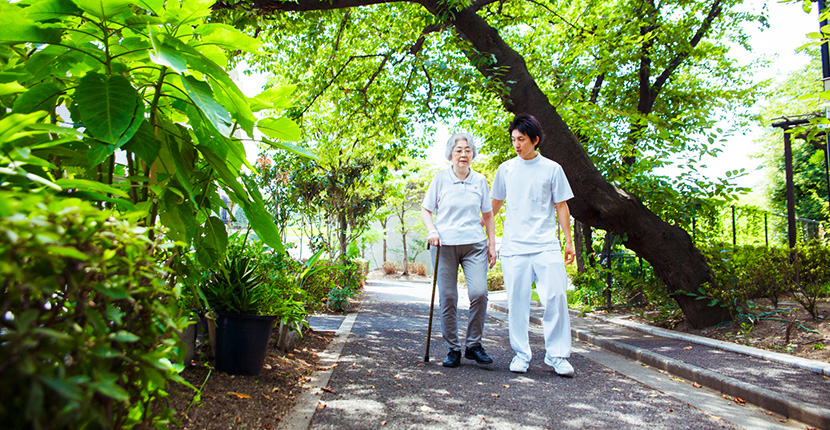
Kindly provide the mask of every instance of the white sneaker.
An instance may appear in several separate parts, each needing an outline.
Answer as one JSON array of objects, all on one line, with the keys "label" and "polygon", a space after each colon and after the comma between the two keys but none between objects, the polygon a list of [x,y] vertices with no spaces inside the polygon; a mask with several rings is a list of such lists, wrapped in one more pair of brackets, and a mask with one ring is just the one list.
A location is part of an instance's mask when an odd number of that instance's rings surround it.
[{"label": "white sneaker", "polygon": [[516,373],[526,373],[529,365],[529,363],[518,356],[514,356],[509,366],[509,371]]},{"label": "white sneaker", "polygon": [[[560,376],[569,377],[573,377],[575,373],[573,368],[570,364],[565,358],[561,357],[551,357],[545,356],[544,363],[552,367],[555,373]],[[512,369],[512,363],[511,365],[511,371]]]}]

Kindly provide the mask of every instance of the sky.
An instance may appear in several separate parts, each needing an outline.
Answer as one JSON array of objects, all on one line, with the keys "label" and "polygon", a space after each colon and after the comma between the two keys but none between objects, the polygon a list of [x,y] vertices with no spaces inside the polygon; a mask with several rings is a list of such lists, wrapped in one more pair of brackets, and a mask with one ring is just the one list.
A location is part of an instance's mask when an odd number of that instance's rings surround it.
[{"label": "sky", "polygon": [[[809,14],[804,12],[800,3],[779,3],[773,0],[749,0],[745,4],[756,9],[767,3],[770,28],[761,31],[756,23],[747,24],[746,29],[750,37],[753,52],[747,52],[739,47],[733,48],[733,53],[739,60],[749,62],[762,55],[772,59],[770,68],[758,71],[754,77],[756,81],[772,79],[778,82],[783,81],[788,74],[803,67],[810,59],[805,55],[794,51],[809,41],[805,33],[818,31],[817,13],[815,9]],[[760,126],[754,125],[743,135],[736,135],[730,138],[723,151],[717,158],[710,158],[703,160],[708,167],[702,170],[703,174],[711,178],[723,177],[728,170],[744,168],[751,173],[735,181],[738,185],[760,191],[759,184],[764,180],[764,173],[760,170],[762,160],[752,157],[758,150],[758,146],[755,142],[763,131]],[[436,143],[426,150],[427,161],[437,166],[449,165],[445,157],[445,146],[450,133],[447,124],[437,124],[437,131],[432,139]],[[261,91],[265,83],[265,75],[244,76],[239,74],[240,89],[248,96],[254,96]],[[260,151],[252,144],[246,144],[246,151],[252,161]],[[729,129],[728,124],[720,128]]]}]

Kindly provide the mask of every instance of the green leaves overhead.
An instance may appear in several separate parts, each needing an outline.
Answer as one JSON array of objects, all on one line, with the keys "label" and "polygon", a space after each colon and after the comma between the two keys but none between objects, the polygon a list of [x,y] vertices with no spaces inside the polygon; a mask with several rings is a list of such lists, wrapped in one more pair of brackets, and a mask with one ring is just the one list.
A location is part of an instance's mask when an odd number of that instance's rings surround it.
[{"label": "green leaves overhead", "polygon": [[107,76],[96,73],[90,73],[81,79],[76,91],[75,101],[83,124],[96,139],[113,145],[117,148],[127,142],[135,133],[144,119],[144,105],[139,95],[126,78],[119,75]]}]

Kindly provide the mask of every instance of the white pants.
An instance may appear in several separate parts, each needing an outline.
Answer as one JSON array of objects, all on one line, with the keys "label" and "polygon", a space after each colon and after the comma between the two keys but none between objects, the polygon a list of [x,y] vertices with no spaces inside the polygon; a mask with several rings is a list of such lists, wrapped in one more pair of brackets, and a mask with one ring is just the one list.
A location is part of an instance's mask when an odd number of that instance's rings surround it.
[{"label": "white pants", "polygon": [[517,356],[529,362],[532,356],[528,336],[532,283],[536,281],[536,290],[540,300],[545,309],[542,319],[546,353],[548,357],[570,357],[571,337],[566,291],[567,279],[563,258],[559,251],[544,251],[538,253],[507,256],[501,257],[503,274],[507,293],[509,313],[508,315],[510,343]]}]

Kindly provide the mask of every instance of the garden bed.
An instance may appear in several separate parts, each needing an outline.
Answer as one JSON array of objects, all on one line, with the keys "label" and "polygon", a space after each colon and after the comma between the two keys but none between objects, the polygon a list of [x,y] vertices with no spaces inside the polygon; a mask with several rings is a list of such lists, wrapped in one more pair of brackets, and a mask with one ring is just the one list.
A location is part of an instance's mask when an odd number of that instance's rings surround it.
[{"label": "garden bed", "polygon": [[195,392],[186,388],[173,389],[170,396],[170,404],[177,412],[176,418],[181,422],[180,429],[219,429],[226,430],[230,428],[274,429],[285,415],[292,409],[303,385],[317,368],[318,356],[326,347],[333,337],[333,333],[305,330],[300,346],[290,353],[278,350],[275,345],[277,333],[275,329],[268,348],[262,375],[258,377],[232,376],[213,370],[213,362],[207,358],[210,346],[207,342],[200,344],[196,357],[181,375],[193,386],[202,388],[201,397],[191,405]]},{"label": "garden bed", "polygon": [[[682,320],[661,327],[668,329],[724,341],[788,354],[804,358],[826,362],[830,362],[830,301],[823,299],[818,305],[820,319],[815,320],[797,304],[789,302],[781,302],[778,307],[789,312],[773,314],[758,320],[753,324],[748,321],[724,323],[718,326],[695,330]],[[633,315],[629,318],[637,322],[658,326],[649,318]]]}]

